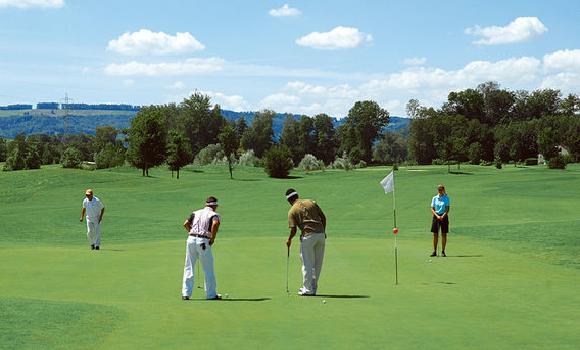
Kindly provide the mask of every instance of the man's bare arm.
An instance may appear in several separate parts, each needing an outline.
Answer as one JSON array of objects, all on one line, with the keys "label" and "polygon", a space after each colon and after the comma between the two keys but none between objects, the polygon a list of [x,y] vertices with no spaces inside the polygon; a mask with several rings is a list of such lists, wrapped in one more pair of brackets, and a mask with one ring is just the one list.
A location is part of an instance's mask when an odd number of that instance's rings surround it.
[{"label": "man's bare arm", "polygon": [[190,232],[191,228],[191,222],[188,220],[186,220],[183,225],[183,227],[187,230],[185,231]]},{"label": "man's bare arm", "polygon": [[288,248],[291,246],[292,240],[296,234],[297,233],[297,229],[296,227],[292,227],[291,229],[290,227],[290,234],[287,240],[286,244]]},{"label": "man's bare arm", "polygon": [[209,243],[211,246],[214,242],[218,232],[220,224],[220,221],[216,218],[215,217],[212,221],[211,230],[211,236],[209,242]]}]

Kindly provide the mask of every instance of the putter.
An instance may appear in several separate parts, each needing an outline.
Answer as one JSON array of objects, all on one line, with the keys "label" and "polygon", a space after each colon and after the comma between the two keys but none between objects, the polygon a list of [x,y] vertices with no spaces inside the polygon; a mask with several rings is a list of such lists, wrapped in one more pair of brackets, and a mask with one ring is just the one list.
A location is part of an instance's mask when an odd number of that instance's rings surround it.
[{"label": "putter", "polygon": [[290,247],[287,247],[287,258],[286,281],[286,293],[289,294],[289,261]]}]

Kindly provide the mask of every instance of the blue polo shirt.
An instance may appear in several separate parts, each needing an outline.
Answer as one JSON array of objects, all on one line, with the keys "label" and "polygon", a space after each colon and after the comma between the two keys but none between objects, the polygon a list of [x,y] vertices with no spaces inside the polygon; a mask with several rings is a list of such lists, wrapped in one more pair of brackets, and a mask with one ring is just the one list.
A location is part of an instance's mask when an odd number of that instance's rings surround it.
[{"label": "blue polo shirt", "polygon": [[435,195],[432,200],[431,205],[431,207],[433,207],[435,211],[438,215],[442,215],[445,212],[446,208],[444,208],[450,206],[450,202],[449,198],[447,194],[444,195],[440,197],[438,196],[440,195]]}]

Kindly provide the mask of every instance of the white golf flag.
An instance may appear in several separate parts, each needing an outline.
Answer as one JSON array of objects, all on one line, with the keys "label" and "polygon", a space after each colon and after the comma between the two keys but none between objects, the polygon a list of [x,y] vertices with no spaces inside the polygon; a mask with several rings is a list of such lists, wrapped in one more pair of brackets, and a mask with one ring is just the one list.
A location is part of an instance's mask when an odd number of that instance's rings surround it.
[{"label": "white golf flag", "polygon": [[394,174],[392,170],[380,183],[381,185],[384,189],[386,194],[394,191]]}]

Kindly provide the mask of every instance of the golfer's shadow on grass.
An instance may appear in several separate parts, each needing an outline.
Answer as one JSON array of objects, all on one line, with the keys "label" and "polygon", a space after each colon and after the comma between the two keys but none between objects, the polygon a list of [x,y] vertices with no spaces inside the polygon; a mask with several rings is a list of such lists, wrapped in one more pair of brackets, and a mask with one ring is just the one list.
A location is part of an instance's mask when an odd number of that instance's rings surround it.
[{"label": "golfer's shadow on grass", "polygon": [[331,294],[315,294],[317,295],[313,297],[322,297],[332,299],[332,298],[337,299],[366,299],[371,297],[368,295],[359,295]]},{"label": "golfer's shadow on grass", "polygon": [[224,298],[219,301],[221,302],[258,302],[267,301],[271,300],[271,298]]},{"label": "golfer's shadow on grass", "polygon": [[446,258],[478,258],[483,257],[483,255],[447,255]]}]

